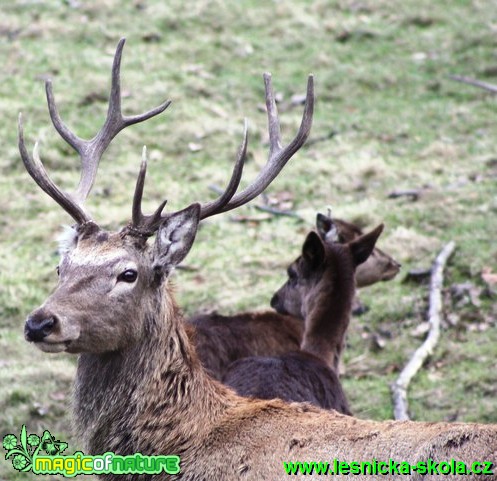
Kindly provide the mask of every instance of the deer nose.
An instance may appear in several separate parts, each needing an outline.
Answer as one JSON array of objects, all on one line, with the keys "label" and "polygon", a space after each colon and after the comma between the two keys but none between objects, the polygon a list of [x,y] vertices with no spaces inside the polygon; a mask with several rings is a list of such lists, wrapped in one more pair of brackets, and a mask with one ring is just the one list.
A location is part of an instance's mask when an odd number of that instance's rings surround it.
[{"label": "deer nose", "polygon": [[284,301],[282,302],[278,294],[279,293],[275,293],[272,298],[270,302],[271,307],[276,310],[279,314],[285,315],[289,314],[284,305]]},{"label": "deer nose", "polygon": [[276,294],[274,294],[271,299],[270,304],[273,309],[277,309],[276,308],[278,304],[278,295]]},{"label": "deer nose", "polygon": [[40,342],[52,332],[57,322],[55,316],[30,315],[26,322],[24,331],[26,340],[30,342]]},{"label": "deer nose", "polygon": [[281,314],[286,314],[286,311],[284,307],[282,302],[280,301],[279,294],[275,293],[272,298],[270,302],[271,307]]}]

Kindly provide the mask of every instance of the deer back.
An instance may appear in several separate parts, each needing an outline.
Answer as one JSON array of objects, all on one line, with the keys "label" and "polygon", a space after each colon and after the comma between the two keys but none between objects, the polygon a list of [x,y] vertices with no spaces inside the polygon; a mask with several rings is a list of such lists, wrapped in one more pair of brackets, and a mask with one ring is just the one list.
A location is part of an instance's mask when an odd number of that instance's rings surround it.
[{"label": "deer back", "polygon": [[195,345],[202,364],[213,377],[219,380],[223,378],[225,371],[233,362],[246,357],[253,356],[279,355],[299,349],[303,333],[303,323],[296,317],[281,315],[273,311],[265,312],[252,312],[238,314],[231,316],[225,316],[215,313],[196,316],[187,320],[186,325],[190,338]]}]

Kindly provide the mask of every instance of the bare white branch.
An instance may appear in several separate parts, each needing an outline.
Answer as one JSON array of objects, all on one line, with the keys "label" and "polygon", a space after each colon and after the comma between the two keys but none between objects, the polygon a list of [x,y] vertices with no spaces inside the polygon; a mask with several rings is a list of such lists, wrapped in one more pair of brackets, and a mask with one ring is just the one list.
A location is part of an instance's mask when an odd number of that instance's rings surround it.
[{"label": "bare white branch", "polygon": [[439,253],[433,264],[431,272],[428,319],[430,327],[428,334],[423,344],[417,349],[396,380],[391,386],[394,412],[394,419],[399,420],[409,420],[407,392],[408,387],[412,379],[422,366],[427,357],[433,353],[434,349],[438,342],[440,334],[440,327],[442,308],[442,293],[444,269],[447,262],[454,251],[455,247],[455,243],[451,240]]}]

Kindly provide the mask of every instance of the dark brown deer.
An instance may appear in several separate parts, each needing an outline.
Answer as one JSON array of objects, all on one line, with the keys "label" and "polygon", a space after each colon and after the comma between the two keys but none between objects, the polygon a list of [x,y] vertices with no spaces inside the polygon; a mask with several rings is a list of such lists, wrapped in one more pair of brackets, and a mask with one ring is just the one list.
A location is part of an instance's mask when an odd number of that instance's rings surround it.
[{"label": "dark brown deer", "polygon": [[[132,222],[119,232],[106,232],[95,223],[82,204],[82,198],[64,192],[50,180],[37,154],[32,159],[25,148],[22,127],[19,133],[19,147],[24,163],[37,184],[74,218],[76,224],[71,242],[67,242],[59,266],[59,284],[43,304],[29,315],[25,327],[25,338],[46,352],[79,353],[74,401],[74,423],[88,453],[93,454],[111,451],[121,454],[176,454],[181,456],[181,475],[157,475],[155,479],[245,481],[282,479],[284,460],[332,460],[364,461],[393,459],[412,463],[456,459],[469,465],[476,461],[497,462],[497,425],[364,421],[315,408],[305,404],[250,400],[239,396],[206,374],[185,331],[184,322],[168,281],[169,274],[191,249],[200,219],[242,205],[264,188],[286,160],[301,146],[309,132],[312,110],[312,80],[309,85],[304,117],[299,134],[287,147],[281,148],[278,122],[269,80],[266,76],[270,140],[270,165],[244,192],[234,195],[230,186],[220,200],[202,206],[194,204],[179,212],[162,214],[162,205],[150,216],[142,215],[141,204],[145,167],[143,162],[134,196]],[[119,99],[118,77],[121,41],[114,66],[113,99]],[[122,120],[119,107],[111,100],[110,117]],[[106,475],[106,479],[133,481],[134,475]],[[108,121],[104,130],[115,130],[114,121]],[[94,178],[83,169],[90,186]],[[154,233],[156,241],[150,245],[146,241]],[[53,120],[57,117],[49,95]],[[243,149],[236,165],[243,164]],[[74,144],[79,146],[84,142],[74,137]],[[482,480],[478,474],[466,478]],[[92,155],[91,166],[99,161]],[[297,479],[309,479],[308,475],[300,475]],[[369,474],[356,479],[371,479]],[[443,479],[459,479],[456,475]]]},{"label": "dark brown deer", "polygon": [[369,233],[358,237],[343,244],[338,242],[338,234],[333,234],[335,228],[330,226],[325,241],[323,235],[312,235],[312,249],[304,244],[302,255],[288,267],[288,281],[276,292],[271,300],[271,305],[278,313],[305,318],[305,329],[301,344],[302,349],[315,355],[321,359],[338,374],[338,367],[350,318],[355,289],[354,270],[368,259],[383,228],[382,224]]},{"label": "dark brown deer", "polygon": [[[370,255],[383,228],[382,224],[372,232],[344,244],[337,243],[338,237],[325,241],[314,232],[309,233],[303,245],[301,256],[288,269],[289,279],[273,298],[273,302],[282,310],[289,299],[297,298],[302,299],[300,312],[305,319],[305,326],[301,350],[271,357],[248,357],[237,361],[229,366],[223,378],[223,383],[235,389],[238,394],[263,399],[279,398],[288,401],[308,402],[323,408],[336,410],[344,414],[351,414],[345,394],[339,380],[335,357],[341,352],[344,338],[349,323],[355,289],[355,271]],[[331,224],[327,234],[338,230]]]},{"label": "dark brown deer", "polygon": [[[231,316],[224,316],[216,312],[195,316],[186,321],[195,328],[188,331],[203,365],[212,376],[219,380],[224,378],[228,366],[241,359],[254,356],[261,357],[273,357],[300,350],[304,329],[304,315],[302,311],[302,296],[304,292],[287,289],[282,299],[283,293],[273,296],[273,307],[279,312],[269,311],[236,314]],[[375,247],[366,261],[357,267],[355,275],[357,287],[370,285],[375,282],[389,280],[398,273],[400,266],[392,257]],[[317,231],[325,243],[333,243],[337,241],[343,244],[353,241],[363,235],[361,229],[351,223],[338,219],[333,219],[328,215],[318,214],[316,221]],[[334,356],[338,362],[341,352],[337,352]],[[282,307],[284,302],[286,308]]]}]

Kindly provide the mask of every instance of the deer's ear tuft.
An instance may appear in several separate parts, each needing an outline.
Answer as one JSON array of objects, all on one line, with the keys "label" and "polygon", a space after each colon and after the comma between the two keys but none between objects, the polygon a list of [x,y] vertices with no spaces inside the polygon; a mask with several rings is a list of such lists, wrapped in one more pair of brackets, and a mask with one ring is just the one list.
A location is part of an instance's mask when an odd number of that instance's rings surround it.
[{"label": "deer's ear tuft", "polygon": [[75,248],[77,244],[78,238],[78,232],[75,226],[64,226],[57,238],[58,246],[58,252],[60,256],[64,256]]},{"label": "deer's ear tuft", "polygon": [[185,258],[192,246],[196,235],[200,218],[200,204],[193,204],[183,210],[174,213],[165,219],[160,226],[158,230],[154,248],[154,260],[153,265],[155,270],[159,269],[164,273],[168,274]]}]

